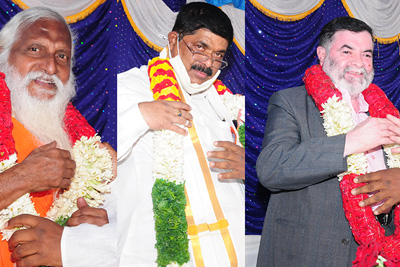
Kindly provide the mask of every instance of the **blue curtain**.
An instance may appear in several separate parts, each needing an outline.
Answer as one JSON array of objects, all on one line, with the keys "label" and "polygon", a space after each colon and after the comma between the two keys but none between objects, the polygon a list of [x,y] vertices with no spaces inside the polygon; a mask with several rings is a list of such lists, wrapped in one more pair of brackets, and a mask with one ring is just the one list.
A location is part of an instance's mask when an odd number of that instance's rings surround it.
[{"label": "blue curtain", "polygon": [[[116,38],[116,42],[118,63],[118,73],[126,71],[132,68],[147,64],[148,60],[158,55],[159,53],[146,44],[135,32],[126,15],[123,8],[122,3],[118,2],[117,5],[117,10],[116,14],[118,27],[118,38]],[[245,78],[244,67],[244,56],[234,42],[226,56],[229,66],[223,70],[219,78],[225,83],[225,85],[235,93],[244,94],[244,82]],[[183,1],[169,1],[163,0],[170,3],[168,5],[171,9],[172,3],[177,3],[181,5]]]},{"label": "blue curtain", "polygon": [[[84,19],[70,25],[78,37],[75,46],[75,64],[73,71],[77,78],[77,95],[73,101],[74,104],[102,137],[102,140],[108,142],[116,149],[116,81],[114,77],[116,72],[116,65],[115,46],[111,43],[112,39],[111,36],[112,32],[111,23],[113,19],[113,15],[110,11],[112,0],[108,0],[101,5],[91,14]],[[22,10],[10,0],[0,0],[0,25],[1,27],[12,17]]]},{"label": "blue curtain", "polygon": [[[256,160],[261,150],[265,124],[267,119],[266,113],[269,99],[272,93],[282,89],[302,85],[302,78],[306,69],[317,63],[316,48],[318,44],[318,35],[324,25],[334,18],[349,15],[340,1],[332,0],[325,0],[322,6],[317,10],[303,19],[296,21],[282,21],[266,16],[247,0],[246,5],[246,116],[246,234],[261,234],[264,218],[269,196],[269,192],[258,182],[255,168]],[[399,45],[397,42],[390,44],[375,44],[374,57],[375,76],[374,83],[381,87],[396,106],[400,108],[400,77],[398,73],[400,65]]]},{"label": "blue curtain", "polygon": [[182,6],[186,4],[186,0],[163,0],[163,1],[172,11],[177,12],[181,9]]}]

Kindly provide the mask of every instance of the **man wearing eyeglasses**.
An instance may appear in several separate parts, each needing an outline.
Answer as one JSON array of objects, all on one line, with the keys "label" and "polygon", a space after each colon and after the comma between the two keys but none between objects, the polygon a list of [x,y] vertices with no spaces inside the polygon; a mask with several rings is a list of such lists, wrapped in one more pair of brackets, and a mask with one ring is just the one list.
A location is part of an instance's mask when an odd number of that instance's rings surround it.
[{"label": "man wearing eyeglasses", "polygon": [[[177,17],[174,27],[168,35],[168,46],[160,53],[160,57],[152,60],[148,66],[132,69],[118,75],[118,153],[119,161],[118,172],[119,182],[118,217],[120,266],[156,266],[157,255],[152,200],[153,172],[156,165],[158,155],[153,151],[164,143],[160,141],[154,142],[153,138],[157,130],[170,130],[184,136],[182,152],[183,162],[183,176],[185,180],[186,212],[188,227],[190,261],[193,266],[244,266],[244,166],[245,154],[244,149],[237,141],[237,132],[219,95],[215,83],[220,71],[228,65],[224,58],[233,39],[233,30],[230,20],[225,13],[215,6],[205,3],[195,2],[183,6]],[[176,100],[178,89],[181,101],[154,100],[158,95],[167,93],[158,90],[170,88],[167,92],[172,100]],[[205,178],[208,172],[210,179]]]}]

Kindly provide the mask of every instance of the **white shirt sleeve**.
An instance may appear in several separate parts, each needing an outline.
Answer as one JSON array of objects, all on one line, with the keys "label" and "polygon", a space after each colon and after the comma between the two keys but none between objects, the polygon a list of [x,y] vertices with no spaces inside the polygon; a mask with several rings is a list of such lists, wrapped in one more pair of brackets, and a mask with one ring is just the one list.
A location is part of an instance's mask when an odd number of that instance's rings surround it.
[{"label": "white shirt sleeve", "polygon": [[109,223],[101,227],[85,223],[75,227],[65,227],[62,235],[61,244],[62,263],[64,267],[79,267],[118,266],[117,253],[117,221],[115,188],[116,180],[112,184],[112,193],[107,196],[103,208],[106,209],[109,219]]},{"label": "white shirt sleeve", "polygon": [[[142,66],[140,69],[134,68],[126,72],[117,75],[118,85],[118,160],[120,161],[128,156],[133,146],[141,136],[149,130],[149,127],[145,121],[140,111],[138,104],[142,102],[154,100],[150,88],[150,84],[147,72],[147,66]],[[147,88],[144,91],[143,88]]]}]

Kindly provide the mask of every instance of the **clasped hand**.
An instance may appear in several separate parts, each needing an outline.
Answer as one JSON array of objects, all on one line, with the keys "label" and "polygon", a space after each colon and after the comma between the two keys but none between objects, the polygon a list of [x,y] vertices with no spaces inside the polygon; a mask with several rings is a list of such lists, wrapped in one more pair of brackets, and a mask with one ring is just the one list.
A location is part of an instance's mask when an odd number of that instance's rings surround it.
[{"label": "clasped hand", "polygon": [[37,148],[30,153],[26,159],[16,166],[17,167],[19,176],[25,181],[27,188],[26,192],[37,192],[57,188],[67,188],[70,184],[75,172],[76,164],[74,160],[72,160],[71,155],[69,151],[60,149],[56,147],[56,142],[54,141],[50,143]]}]

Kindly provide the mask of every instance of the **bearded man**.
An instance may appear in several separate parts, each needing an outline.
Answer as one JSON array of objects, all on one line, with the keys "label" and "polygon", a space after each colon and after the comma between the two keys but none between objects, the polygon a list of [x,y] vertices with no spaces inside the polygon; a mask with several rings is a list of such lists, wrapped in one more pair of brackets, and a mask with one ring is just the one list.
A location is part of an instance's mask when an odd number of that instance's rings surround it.
[{"label": "bearded man", "polygon": [[[95,132],[78,111],[69,103],[75,94],[75,83],[72,67],[74,49],[72,33],[64,18],[56,12],[44,7],[29,8],[17,14],[0,30],[0,69],[5,75],[5,80],[10,90],[10,100],[8,96],[8,90],[3,80],[1,100],[2,136],[0,141],[3,161],[16,150],[18,157],[18,164],[0,174],[0,209],[4,209],[24,194],[30,193],[37,213],[44,217],[53,202],[53,194],[60,188],[68,188],[71,179],[74,175],[76,165],[70,153],[73,143],[82,136],[92,136]],[[109,223],[109,218],[105,209],[90,208],[82,198],[77,202],[79,209],[70,218],[67,225],[76,227],[63,227],[48,219],[31,215],[22,215],[12,218],[8,223],[8,228],[24,226],[29,229],[14,232],[8,243],[4,239],[0,244],[1,266],[14,266],[14,262],[19,266],[99,266],[103,264],[110,266],[116,266],[116,242],[112,236],[115,223]],[[116,154],[109,144],[104,144],[112,154]],[[109,206],[113,203],[110,198]]]},{"label": "bearded man", "polygon": [[[347,17],[340,17],[331,21],[322,29],[317,50],[319,64],[307,70],[304,78],[305,86],[288,89],[277,92],[271,97],[268,107],[268,117],[262,151],[257,161],[257,171],[260,182],[272,192],[268,206],[259,251],[258,266],[351,266],[361,242],[357,233],[351,231],[358,227],[353,218],[358,218],[359,201],[350,200],[356,204],[350,209],[345,204],[345,212],[343,206],[341,192],[345,201],[350,194],[342,182],[339,189],[338,175],[344,172],[354,173],[346,159],[356,154],[365,157],[365,166],[353,165],[371,172],[386,169],[382,145],[393,144],[396,140],[397,119],[390,115],[379,118],[373,117],[376,113],[375,103],[381,101],[398,117],[398,112],[379,88],[371,83],[374,77],[373,62],[373,50],[374,46],[372,29],[362,21]],[[376,221],[370,208],[371,224],[377,223],[377,229],[383,227],[381,236],[392,234],[394,226],[391,219],[393,198],[399,200],[398,189],[392,182],[392,186],[386,186],[387,202],[380,208],[373,207],[381,225]],[[356,189],[353,193],[374,193],[368,185]],[[372,196],[360,206],[370,205],[377,201]],[[354,175],[351,179],[349,175],[343,177],[343,181],[353,184]],[[359,176],[355,182],[364,182],[371,178]],[[333,106],[332,101],[340,102],[347,107]],[[333,131],[339,128],[347,129],[339,133]]]},{"label": "bearded man", "polygon": [[[156,261],[161,265],[177,262],[181,265],[188,261],[197,266],[244,266],[244,160],[244,150],[233,137],[238,135],[215,86],[220,70],[228,64],[223,59],[233,38],[233,31],[231,23],[227,15],[215,6],[204,3],[191,3],[182,7],[176,19],[174,27],[168,35],[169,46],[161,52],[160,57],[151,60],[148,66],[132,69],[118,75],[118,147],[119,151],[118,224],[120,266],[156,266]],[[164,223],[154,223],[160,216],[153,208],[155,182],[153,174],[158,172],[156,169],[171,163],[167,169],[183,174],[185,181],[185,189],[182,193],[184,200],[186,195],[186,217],[183,209],[183,219],[178,223],[174,220],[182,214],[174,205],[185,201],[172,201],[165,199],[160,205],[154,204],[154,208],[164,206],[167,212],[174,210]],[[182,251],[177,247],[170,247],[167,253],[155,249],[173,242],[178,239],[186,240],[189,234],[189,243],[184,244]],[[178,257],[161,264],[161,258],[173,257],[176,255],[185,255],[186,259],[179,263]],[[174,230],[185,225],[187,220],[188,226],[182,230],[183,237],[174,236]],[[156,230],[155,226],[168,228],[172,223],[171,230]],[[169,242],[160,242],[162,234]],[[176,199],[177,192],[171,194],[170,198]],[[172,101],[160,100],[165,98],[182,101]],[[206,157],[223,160],[217,162]],[[179,134],[173,133],[159,130],[170,130]],[[217,148],[224,151],[211,151]],[[157,135],[160,141],[154,141]],[[168,180],[166,176],[159,180]]]}]

